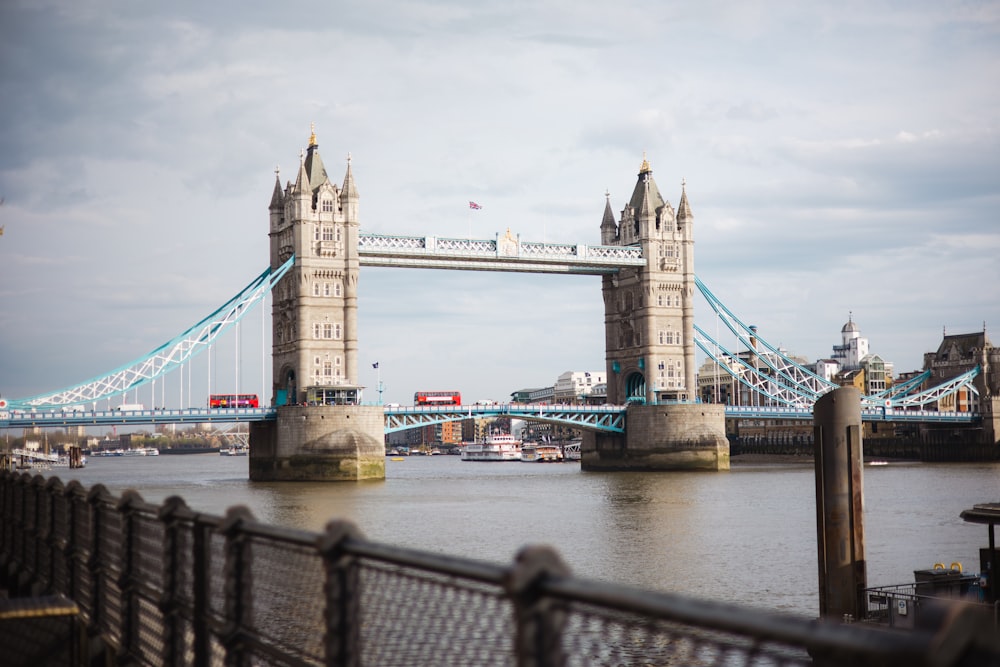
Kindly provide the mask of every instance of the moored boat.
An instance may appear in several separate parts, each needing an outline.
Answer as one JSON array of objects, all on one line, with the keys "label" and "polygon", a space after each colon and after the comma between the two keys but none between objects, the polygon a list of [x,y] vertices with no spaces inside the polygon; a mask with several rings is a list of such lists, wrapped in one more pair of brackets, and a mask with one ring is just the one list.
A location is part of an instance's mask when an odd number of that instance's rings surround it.
[{"label": "moored boat", "polygon": [[466,443],[462,448],[461,461],[514,461],[521,460],[521,441],[508,434],[496,432],[486,437],[483,442]]},{"label": "moored boat", "polygon": [[986,524],[988,528],[988,547],[980,548],[980,560],[978,571],[966,572],[961,562],[953,562],[947,566],[943,563],[937,563],[930,569],[914,570],[914,582],[866,588],[864,592],[865,615],[863,622],[904,630],[921,627],[923,617],[932,618],[941,611],[939,604],[943,601],[948,603],[961,602],[970,612],[964,619],[979,626],[978,630],[1000,641],[1000,596],[997,591],[997,573],[1000,568],[1000,548],[996,541],[995,526],[1000,524],[1000,502],[979,504],[961,512],[960,517],[968,523]]},{"label": "moored boat", "polygon": [[562,462],[564,458],[563,452],[560,446],[554,444],[531,442],[533,443],[523,443],[521,453],[521,460],[525,462]]},{"label": "moored boat", "polygon": [[233,445],[227,448],[220,448],[219,452],[220,456],[248,456],[249,452],[249,446],[247,445],[237,444],[239,445]]}]

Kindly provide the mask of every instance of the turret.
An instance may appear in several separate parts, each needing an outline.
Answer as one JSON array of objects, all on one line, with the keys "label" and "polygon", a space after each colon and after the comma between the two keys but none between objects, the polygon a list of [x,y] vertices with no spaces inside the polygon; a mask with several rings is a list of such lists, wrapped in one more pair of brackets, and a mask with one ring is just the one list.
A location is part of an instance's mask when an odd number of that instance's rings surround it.
[{"label": "turret", "polygon": [[347,164],[347,168],[340,197],[340,202],[347,224],[359,225],[358,216],[359,195],[354,182],[351,164],[351,155],[348,153]]},{"label": "turret", "polygon": [[606,191],[606,204],[601,225],[601,239],[602,245],[615,245],[618,241],[618,228],[610,202],[610,193]]}]

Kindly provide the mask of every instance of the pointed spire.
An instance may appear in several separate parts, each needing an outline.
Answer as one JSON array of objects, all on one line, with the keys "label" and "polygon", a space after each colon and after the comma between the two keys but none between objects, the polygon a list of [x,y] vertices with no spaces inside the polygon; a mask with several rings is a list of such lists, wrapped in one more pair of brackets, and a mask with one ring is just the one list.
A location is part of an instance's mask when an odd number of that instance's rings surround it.
[{"label": "pointed spire", "polygon": [[283,193],[280,181],[280,169],[276,166],[274,171],[275,171],[276,180],[269,208],[273,210],[276,209],[280,209],[283,205]]},{"label": "pointed spire", "polygon": [[694,216],[693,216],[686,193],[686,179],[682,179],[682,193],[680,201],[678,205],[678,220],[692,220]]},{"label": "pointed spire", "polygon": [[640,169],[639,174],[651,173],[651,168],[649,163],[646,157],[646,153],[647,152],[643,151],[643,160]]},{"label": "pointed spire", "polygon": [[300,151],[300,165],[293,191],[297,193],[308,192],[310,189],[309,177],[305,165],[305,155],[304,151]]},{"label": "pointed spire", "polygon": [[610,192],[606,190],[605,194],[606,200],[606,204],[600,228],[601,234],[602,244],[607,245],[611,245],[616,241],[618,234],[618,229],[614,214],[610,202]]},{"label": "pointed spire", "polygon": [[655,216],[657,211],[664,206],[665,202],[653,178],[651,169],[644,153],[642,166],[637,178],[637,182],[630,199],[629,204],[637,216]]},{"label": "pointed spire", "polygon": [[329,179],[318,149],[318,145],[315,132],[315,123],[311,124],[311,133],[304,163],[305,170],[308,176],[309,186],[313,192]]},{"label": "pointed spire", "polygon": [[352,160],[352,156],[348,152],[347,161],[347,168],[343,184],[342,193],[343,198],[344,197],[356,199],[359,197],[354,181],[351,164]]}]

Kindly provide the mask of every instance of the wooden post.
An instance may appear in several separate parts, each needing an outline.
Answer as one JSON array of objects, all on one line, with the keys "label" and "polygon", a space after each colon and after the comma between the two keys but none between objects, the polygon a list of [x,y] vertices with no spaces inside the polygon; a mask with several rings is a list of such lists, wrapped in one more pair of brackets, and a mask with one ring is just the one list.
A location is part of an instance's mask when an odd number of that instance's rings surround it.
[{"label": "wooden post", "polygon": [[835,390],[821,397],[814,406],[815,461],[820,615],[831,619],[849,621],[863,618],[865,611],[866,566],[864,550],[861,405],[861,394],[856,388],[848,387]]}]

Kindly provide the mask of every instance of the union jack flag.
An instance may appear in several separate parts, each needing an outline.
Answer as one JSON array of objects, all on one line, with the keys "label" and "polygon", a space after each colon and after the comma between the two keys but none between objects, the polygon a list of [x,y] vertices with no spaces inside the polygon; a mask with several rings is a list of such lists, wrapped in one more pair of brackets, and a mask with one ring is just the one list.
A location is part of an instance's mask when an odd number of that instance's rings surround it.
[{"label": "union jack flag", "polygon": [[473,201],[469,201],[469,208],[477,210],[482,208],[482,206],[477,203]]}]

